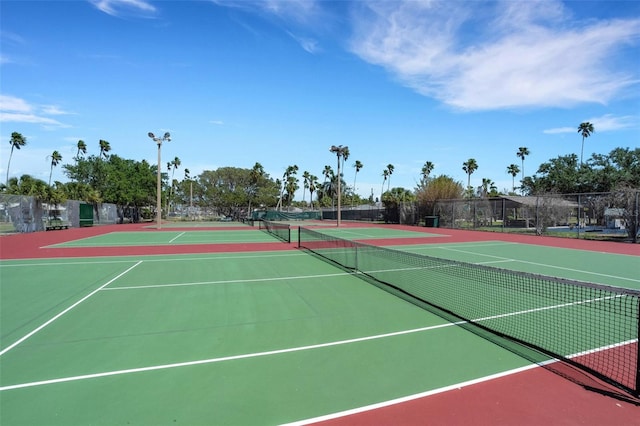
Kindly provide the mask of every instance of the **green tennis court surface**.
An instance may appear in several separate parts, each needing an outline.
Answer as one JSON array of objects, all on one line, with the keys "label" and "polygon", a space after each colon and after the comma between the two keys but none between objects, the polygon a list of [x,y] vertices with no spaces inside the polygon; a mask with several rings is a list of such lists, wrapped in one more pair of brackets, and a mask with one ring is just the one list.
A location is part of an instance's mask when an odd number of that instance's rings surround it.
[{"label": "green tennis court surface", "polygon": [[477,243],[451,244],[431,244],[403,246],[393,246],[394,249],[435,257],[491,266],[513,270],[622,287],[633,289],[640,289],[640,257],[585,251],[579,251],[561,248],[535,246],[515,243],[485,241]]},{"label": "green tennis court surface", "polygon": [[[163,245],[209,244],[243,243],[264,242],[273,242],[274,238],[268,234],[257,229],[248,228],[247,230],[226,230],[222,231],[216,230],[165,230],[161,232],[150,232],[146,231],[134,232],[115,232],[54,245],[49,247],[103,247],[126,246]],[[327,234],[353,240],[400,238],[423,238],[437,235],[423,232],[417,232],[377,228],[362,228],[342,229],[323,227],[322,231]],[[297,227],[291,227],[292,233],[292,241],[297,240]]]},{"label": "green tennis court surface", "polygon": [[121,246],[166,245],[203,244],[219,244],[265,242],[273,242],[274,238],[266,233],[260,232],[256,229],[250,229],[246,230],[204,231],[172,231],[150,232],[145,231],[141,232],[115,232],[54,245],[50,247],[98,247]]},{"label": "green tennis court surface", "polygon": [[[376,227],[339,228],[334,227],[332,228],[320,228],[321,233],[349,240],[385,239],[402,238],[414,238],[437,237],[441,237],[441,235],[417,231],[410,231],[386,228]],[[297,227],[292,227],[292,231],[297,229]]]},{"label": "green tennis court surface", "polygon": [[[271,252],[7,261],[0,262],[1,285],[0,344],[0,424],[283,424],[434,390],[529,366],[530,362],[413,304],[392,295],[349,273],[300,250]],[[638,257],[496,242],[407,246],[394,247],[429,255],[589,281],[603,284],[640,288]],[[102,245],[135,244],[179,244],[177,240],[209,234],[203,239],[215,239],[219,231],[161,232],[109,234],[75,242]],[[252,237],[274,241],[269,234],[248,230]],[[243,232],[232,236],[236,243],[245,236]]]}]

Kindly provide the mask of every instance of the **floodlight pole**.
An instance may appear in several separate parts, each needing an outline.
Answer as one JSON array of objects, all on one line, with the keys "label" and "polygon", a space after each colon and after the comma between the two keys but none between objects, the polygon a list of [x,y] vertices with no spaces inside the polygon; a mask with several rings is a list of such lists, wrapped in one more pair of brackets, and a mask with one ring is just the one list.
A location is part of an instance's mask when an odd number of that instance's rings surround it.
[{"label": "floodlight pole", "polygon": [[336,147],[337,146],[331,145],[330,152],[336,153],[337,157],[337,171],[338,189],[338,193],[337,198],[338,196],[337,207],[337,227],[339,227],[341,223],[341,183],[340,158],[348,151],[348,147],[340,145]]},{"label": "floodlight pole", "polygon": [[161,209],[162,211],[161,202],[161,147],[163,140],[168,142],[171,140],[170,133],[166,132],[162,138],[155,136],[152,132],[148,132],[148,136],[157,144],[158,152],[157,179],[157,187],[156,226],[157,229],[161,229]]}]

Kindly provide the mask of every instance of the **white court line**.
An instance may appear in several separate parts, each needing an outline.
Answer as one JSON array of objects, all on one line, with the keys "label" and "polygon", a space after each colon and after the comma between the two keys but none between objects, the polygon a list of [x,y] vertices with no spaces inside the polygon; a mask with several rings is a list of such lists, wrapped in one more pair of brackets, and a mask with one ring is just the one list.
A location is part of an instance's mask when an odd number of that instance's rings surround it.
[{"label": "white court line", "polygon": [[[56,245],[47,246],[44,248],[78,248],[113,247],[149,246],[162,245],[166,245],[170,242],[164,243],[155,242],[151,241],[145,242],[125,242],[103,243],[99,242],[91,244],[81,244],[63,243]],[[195,245],[200,244],[244,243],[255,243],[268,242],[266,241],[258,241],[254,238],[244,240],[244,239],[223,240],[225,239],[190,240],[189,242],[181,243],[186,245],[191,244]]]},{"label": "white court line", "polygon": [[[145,262],[162,262],[189,261],[207,261],[235,259],[256,259],[278,257],[309,256],[302,252],[277,252],[279,253],[267,254],[229,255],[219,256],[214,253],[206,257],[200,256],[194,257],[190,254],[176,254],[177,257],[166,258],[168,254],[150,255],[145,255],[141,256]],[[132,258],[121,260],[95,260],[88,261],[48,262],[5,264],[4,262],[12,262],[17,260],[8,260],[0,261],[0,268],[7,267],[18,267],[76,265],[106,264],[127,263],[132,263]]]},{"label": "white court line", "polygon": [[172,243],[177,239],[184,235],[187,232],[183,232],[179,234],[175,237],[168,242],[171,243]]},{"label": "white court line", "polygon": [[11,385],[0,387],[0,391],[4,391],[51,384],[75,381],[119,375],[176,368],[198,365],[209,364],[227,361],[261,357],[272,355],[289,353],[309,350],[374,340],[432,330],[448,327],[460,324],[463,322],[457,323],[448,323],[414,329],[369,336],[351,339],[298,347],[262,352],[252,353],[222,357],[168,364],[113,371],[84,375]]},{"label": "white court line", "polygon": [[439,388],[434,389],[420,393],[394,399],[352,409],[289,423],[283,424],[280,426],[301,426],[324,421],[332,420],[338,418],[361,413],[419,399],[457,389],[496,379],[540,367],[537,363],[526,366],[486,376],[476,379],[466,381]]},{"label": "white court line", "polygon": [[286,280],[298,280],[333,277],[340,276],[354,275],[356,273],[348,272],[343,272],[339,273],[299,276],[277,277],[268,278],[246,279],[223,280],[217,281],[189,282],[191,283],[172,283],[166,284],[144,285],[136,286],[116,287],[104,288],[103,291],[130,290],[172,287],[182,287],[208,285],[226,284],[235,283],[266,282]]},{"label": "white court line", "polygon": [[[422,398],[484,382],[493,380],[532,369],[552,364],[558,362],[558,359],[553,358],[546,361],[541,362],[479,378],[411,395],[356,408],[307,419],[284,424],[279,426],[301,426],[313,423],[330,420],[350,415],[357,414],[407,402]],[[617,347],[637,343],[636,339],[613,345],[610,345],[583,352],[570,355],[566,357],[570,359],[582,356],[588,354],[610,349]]]},{"label": "white court line", "polygon": [[559,266],[516,259],[486,254],[478,253],[473,252],[449,247],[442,247],[443,249],[451,251],[479,256],[490,257],[496,259],[507,261],[513,261],[536,266],[540,266],[553,269],[557,269],[566,271],[571,272],[577,272],[601,277],[610,278],[634,282],[640,283],[640,279],[636,279],[607,274],[600,273],[570,268]]},{"label": "white court line", "polygon": [[[325,343],[277,350],[245,354],[168,364],[112,371],[33,382],[24,383],[0,387],[0,391],[4,391],[53,384],[135,373],[168,369],[236,360],[303,351],[374,340],[390,337],[440,329],[469,323],[469,321],[458,321],[454,323],[448,323],[425,327],[388,333]],[[525,314],[542,310],[562,308],[568,306],[595,302],[607,298],[601,298],[539,308],[482,318],[472,321],[477,322],[485,321],[501,317]],[[637,339],[609,345],[568,356],[570,358],[609,349],[627,344],[635,343]],[[473,380],[465,383],[475,383],[493,378],[512,373],[505,372],[495,375]],[[419,395],[425,396],[439,391],[433,390]],[[451,389],[462,386],[459,384],[440,389]],[[536,367],[537,364],[521,368],[527,369]],[[135,267],[138,263],[121,274],[122,275]],[[420,396],[413,396],[409,398],[416,398]],[[557,360],[551,360],[547,362],[554,362]],[[521,371],[522,369],[509,371]],[[392,405],[386,402],[382,404]]]},{"label": "white court line", "polygon": [[47,326],[95,294],[133,269],[139,265],[143,261],[138,261],[138,262],[126,270],[104,284],[61,312],[18,340],[1,351],[0,352],[0,356],[1,356],[10,350]]}]

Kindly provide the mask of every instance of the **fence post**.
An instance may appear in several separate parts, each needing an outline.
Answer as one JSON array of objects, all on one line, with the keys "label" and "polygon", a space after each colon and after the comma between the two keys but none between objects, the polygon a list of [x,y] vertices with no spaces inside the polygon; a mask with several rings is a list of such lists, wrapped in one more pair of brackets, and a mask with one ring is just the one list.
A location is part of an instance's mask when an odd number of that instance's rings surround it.
[{"label": "fence post", "polygon": [[577,222],[576,226],[577,232],[577,239],[580,239],[580,231],[581,211],[581,198],[580,194],[578,194],[577,203],[578,205],[576,214],[577,218]]}]

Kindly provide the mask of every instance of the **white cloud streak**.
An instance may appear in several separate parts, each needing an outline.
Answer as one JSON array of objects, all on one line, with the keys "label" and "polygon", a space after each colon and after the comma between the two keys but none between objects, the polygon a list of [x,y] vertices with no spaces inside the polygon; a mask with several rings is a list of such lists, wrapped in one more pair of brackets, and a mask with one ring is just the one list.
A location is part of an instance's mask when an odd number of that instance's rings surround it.
[{"label": "white cloud streak", "polygon": [[516,2],[510,1],[488,2],[410,1],[363,3],[354,18],[354,35],[351,46],[352,51],[366,61],[382,66],[398,78],[402,83],[424,95],[433,97],[454,108],[465,110],[486,110],[511,108],[568,107],[583,103],[606,103],[639,81],[637,70],[615,67],[615,53],[640,36],[640,19],[614,20],[572,25],[570,16],[559,1]]},{"label": "white cloud streak", "polygon": [[[640,119],[636,116],[615,116],[611,114],[605,114],[605,115],[584,120],[583,121],[592,123],[596,132],[606,132],[639,127]],[[572,127],[563,127],[547,129],[542,132],[546,134],[551,134],[574,133],[578,131],[578,126]]]},{"label": "white cloud streak", "polygon": [[23,99],[8,95],[0,95],[0,122],[40,124],[46,128],[64,128],[70,126],[47,116],[48,115],[59,115],[72,114],[62,110],[58,107],[53,105],[48,105],[35,107]]},{"label": "white cloud streak", "polygon": [[143,0],[90,0],[90,3],[94,5],[99,10],[112,16],[119,16],[128,11],[131,11],[139,13],[151,14],[155,13],[157,9],[147,1]]}]

